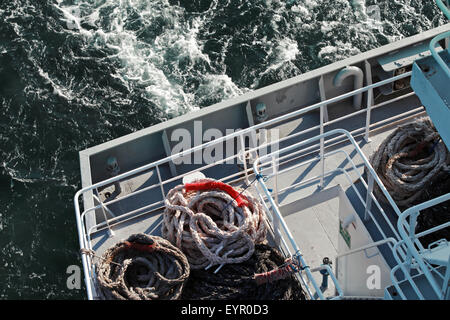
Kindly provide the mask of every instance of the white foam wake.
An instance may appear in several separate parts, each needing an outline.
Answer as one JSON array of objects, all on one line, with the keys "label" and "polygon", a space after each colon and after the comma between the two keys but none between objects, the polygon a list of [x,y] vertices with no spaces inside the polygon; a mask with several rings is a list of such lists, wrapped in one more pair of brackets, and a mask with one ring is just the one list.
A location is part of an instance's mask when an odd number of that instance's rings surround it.
[{"label": "white foam wake", "polygon": [[[198,94],[205,96],[219,96],[224,99],[243,93],[225,74],[210,72],[196,72],[195,68],[199,65],[210,65],[209,56],[203,52],[203,45],[197,36],[199,31],[208,15],[187,19],[183,8],[170,5],[167,0],[121,0],[84,0],[77,2],[77,6],[65,5],[64,1],[59,2],[58,7],[64,14],[64,18],[68,28],[86,37],[89,44],[99,49],[109,49],[116,53],[109,57],[120,62],[120,68],[114,76],[118,78],[128,87],[134,87],[144,88],[149,100],[170,116],[175,116],[198,108]],[[201,84],[199,88],[200,92],[192,90],[186,78],[194,73],[197,81]],[[93,29],[83,28],[84,23],[96,27]]]}]

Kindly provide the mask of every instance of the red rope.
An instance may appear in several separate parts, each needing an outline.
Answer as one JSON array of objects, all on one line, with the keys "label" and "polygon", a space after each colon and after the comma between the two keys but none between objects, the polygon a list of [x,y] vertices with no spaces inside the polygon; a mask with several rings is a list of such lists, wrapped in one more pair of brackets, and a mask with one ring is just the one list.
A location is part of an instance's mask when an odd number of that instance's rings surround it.
[{"label": "red rope", "polygon": [[408,153],[408,157],[415,157],[426,147],[428,143],[427,141],[423,141],[423,142],[417,144],[417,146],[412,150]]},{"label": "red rope", "polygon": [[292,261],[288,258],[287,263],[287,264],[276,269],[267,272],[256,274],[254,276],[255,282],[256,280],[257,285],[266,284],[264,283],[272,282],[283,279],[287,278],[289,275],[296,272],[292,265]]},{"label": "red rope", "polygon": [[203,182],[189,183],[185,184],[185,188],[186,192],[192,191],[209,190],[218,189],[224,191],[230,195],[234,200],[236,200],[239,207],[245,206],[249,206],[248,201],[246,197],[242,195],[231,186],[222,182],[218,181],[205,181]]},{"label": "red rope", "polygon": [[125,247],[135,249],[142,252],[149,252],[153,251],[156,247],[156,242],[155,242],[152,244],[143,244],[135,242],[124,241]]}]

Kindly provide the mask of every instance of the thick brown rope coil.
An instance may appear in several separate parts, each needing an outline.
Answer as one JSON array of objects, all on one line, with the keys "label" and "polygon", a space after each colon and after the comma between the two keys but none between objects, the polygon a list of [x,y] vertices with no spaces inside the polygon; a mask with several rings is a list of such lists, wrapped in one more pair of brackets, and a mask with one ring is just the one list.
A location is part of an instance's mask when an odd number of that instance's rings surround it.
[{"label": "thick brown rope coil", "polygon": [[255,278],[255,274],[266,273],[278,268],[285,263],[285,259],[281,253],[276,249],[264,244],[256,244],[254,253],[247,261],[237,264],[232,264],[226,265],[217,273],[210,269],[206,270],[192,270],[191,274],[183,290],[181,299],[192,300],[306,300],[304,291],[300,283],[293,273],[286,274],[283,279],[278,279],[273,281],[258,284]]},{"label": "thick brown rope coil", "polygon": [[[387,190],[398,206],[402,208],[410,206],[422,193],[432,180],[436,176],[441,172],[450,172],[450,155],[444,143],[440,141],[440,137],[429,118],[427,117],[399,127],[386,138],[375,153],[370,158],[371,163]],[[376,196],[380,199],[386,201],[384,196],[376,184],[374,190]]]},{"label": "thick brown rope coil", "polygon": [[[165,202],[166,209],[163,215],[164,219],[162,229],[162,236],[182,250],[187,257],[192,269],[200,269],[209,266],[242,262],[250,258],[254,251],[254,244],[265,241],[267,231],[263,208],[259,200],[254,197],[248,191],[222,184],[228,188],[227,192],[218,188],[208,190],[186,191],[185,185],[179,185],[168,192]],[[196,180],[197,184],[207,183],[217,184],[222,183],[211,179]],[[232,197],[229,190],[242,194],[238,197]]]},{"label": "thick brown rope coil", "polygon": [[97,264],[97,281],[101,299],[139,300],[178,299],[185,283],[190,273],[189,263],[183,253],[166,240],[159,237],[142,234],[136,234],[130,236],[127,240],[119,242],[113,247],[108,249]]}]

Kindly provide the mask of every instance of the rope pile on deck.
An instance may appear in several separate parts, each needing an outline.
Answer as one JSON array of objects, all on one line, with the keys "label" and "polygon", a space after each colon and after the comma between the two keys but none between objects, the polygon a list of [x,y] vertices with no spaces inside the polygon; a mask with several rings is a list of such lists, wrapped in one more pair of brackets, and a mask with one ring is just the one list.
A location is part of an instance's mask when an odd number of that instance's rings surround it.
[{"label": "rope pile on deck", "polygon": [[[105,252],[96,266],[97,278],[97,290],[101,299],[141,299],[145,300],[168,299],[245,299],[274,299],[281,300],[294,299],[301,300],[306,299],[301,285],[295,275],[298,270],[296,262],[285,260],[280,251],[266,244],[267,227],[262,204],[246,188],[236,188],[224,183],[211,179],[202,179],[194,182],[178,186],[169,191],[165,199],[166,208],[163,215],[162,234],[163,238],[141,234],[132,235],[127,240],[119,242]],[[210,267],[220,265],[216,270]],[[95,255],[94,251],[85,253]]]},{"label": "rope pile on deck", "polygon": [[[398,206],[402,208],[411,206],[415,201],[438,175],[443,172],[450,173],[450,155],[445,145],[428,117],[423,117],[414,122],[403,125],[399,127],[387,137],[372,156],[370,161],[375,170],[389,193]],[[380,199],[386,200],[378,186],[375,184],[374,191],[376,196]]]},{"label": "rope pile on deck", "polygon": [[[280,251],[265,244],[256,244],[253,255],[247,260],[238,264],[229,264],[224,266],[218,274],[211,270],[192,270],[189,278],[183,290],[181,298],[188,300],[203,300],[207,299],[218,300],[306,300],[305,295],[301,285],[295,276],[293,272],[288,271],[284,272],[285,259]],[[279,270],[283,270],[283,275],[275,278],[272,275]]]},{"label": "rope pile on deck", "polygon": [[96,266],[98,291],[101,299],[138,300],[179,299],[184,285],[190,274],[190,267],[185,255],[168,241],[159,237],[142,234],[134,234],[124,241],[119,242],[105,252]]},{"label": "rope pile on deck", "polygon": [[162,236],[183,251],[187,257],[192,270],[206,268],[216,265],[234,264],[243,262],[249,259],[254,252],[255,243],[261,243],[265,241],[267,230],[262,204],[246,190],[234,188],[227,184],[211,179],[202,179],[195,182],[177,186],[168,192],[165,201],[166,208],[163,217]]}]

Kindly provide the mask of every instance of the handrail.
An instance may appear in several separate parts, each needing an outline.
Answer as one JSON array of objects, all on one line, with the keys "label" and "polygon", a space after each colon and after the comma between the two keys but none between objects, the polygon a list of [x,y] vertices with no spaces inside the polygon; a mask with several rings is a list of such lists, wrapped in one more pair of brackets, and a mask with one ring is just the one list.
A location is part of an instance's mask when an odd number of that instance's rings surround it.
[{"label": "handrail", "polygon": [[332,280],[334,284],[337,291],[338,291],[338,295],[333,297],[329,300],[339,300],[343,298],[344,297],[344,293],[340,286],[339,282],[333,272],[330,266],[328,265],[321,265],[321,266],[311,269],[311,273],[318,272],[325,269]]},{"label": "handrail", "polygon": [[432,55],[443,70],[447,75],[450,79],[450,70],[449,68],[439,54],[435,49],[437,42],[448,37],[450,37],[450,31],[447,32],[439,35],[432,39],[430,43],[430,51]]},{"label": "handrail", "polygon": [[[392,198],[384,185],[378,176],[367,158],[351,134],[347,130],[341,129],[335,129],[320,135],[316,136],[300,142],[289,146],[283,149],[283,151],[289,151],[298,147],[312,142],[321,138],[324,138],[331,135],[341,134],[346,136],[357,152],[363,161],[366,167],[370,173],[374,178],[386,198],[396,213],[400,216],[401,212],[395,202]],[[259,173],[256,167],[262,160],[273,156],[273,153],[271,153],[258,158],[254,163],[253,168],[255,173]],[[279,151],[276,152],[279,153]]]},{"label": "handrail", "polygon": [[[432,55],[450,79],[450,70],[448,67],[439,55],[435,49],[436,45],[437,42],[448,37],[450,37],[450,32],[446,32],[433,38],[430,43],[430,51]],[[443,13],[449,20],[450,18],[450,11],[446,4],[441,0],[436,0],[436,3]],[[448,3],[448,1],[445,2]]]},{"label": "handrail", "polygon": [[[407,246],[411,255],[412,255],[432,287],[438,297],[442,298],[442,293],[440,288],[424,261],[422,256],[419,253],[415,247],[413,241],[415,234],[408,234],[405,227],[406,223],[406,219],[411,216],[410,231],[414,229],[413,223],[415,223],[417,217],[420,213],[420,211],[448,200],[450,200],[450,193],[441,196],[430,200],[407,209],[400,216],[397,223],[398,230],[404,242]],[[436,230],[434,231],[447,227],[450,223],[450,221],[432,229]]]},{"label": "handrail", "polygon": [[[290,188],[298,187],[299,186],[310,182],[326,176],[331,173],[336,173],[338,172],[342,174],[347,178],[349,183],[352,184],[352,181],[345,169],[341,168],[337,168],[333,170],[325,172],[324,171],[322,175],[313,177],[303,181],[292,184],[288,187],[283,188],[278,190],[278,193],[282,193]],[[323,157],[326,158],[330,156],[338,153],[342,153],[351,166],[353,170],[357,175],[363,186],[369,190],[370,188],[365,182],[362,176],[358,171],[353,161],[349,155],[345,150],[340,149],[338,150],[332,151],[324,154]],[[368,193],[370,199],[372,199],[380,211],[381,215],[385,220],[385,221],[390,228],[396,238],[400,239],[400,236],[386,215],[383,209],[372,193]],[[281,174],[302,166],[307,165],[319,159],[314,158],[295,165],[278,171],[279,174]],[[383,238],[387,238],[387,237],[371,213],[371,211],[368,207],[367,213],[372,219],[375,225],[378,229]],[[352,185],[356,194],[360,200],[364,206],[364,201],[361,196],[358,190]],[[265,177],[270,178],[275,175],[273,173],[265,174]],[[280,156],[279,159],[283,159],[283,156]],[[290,154],[294,154],[297,152],[293,152]],[[280,153],[284,151],[281,149]],[[366,203],[367,205],[367,198]]]},{"label": "handrail", "polygon": [[[271,153],[258,158],[256,160],[253,164],[253,169],[257,179],[258,183],[261,187],[266,195],[272,207],[273,212],[276,214],[277,218],[295,251],[299,254],[300,259],[302,259],[302,254],[281,213],[278,207],[274,201],[270,192],[262,177],[261,173],[258,167],[260,163],[262,163],[264,159],[273,157],[273,155],[288,151],[310,143],[320,139],[321,140],[329,136],[339,134],[345,135],[352,144],[357,152],[363,160],[369,172],[373,175],[374,179],[378,184],[380,188],[394,209],[399,212],[398,208],[374,170],[370,163],[354,139],[349,132],[343,129],[335,129],[317,136],[313,137]],[[323,299],[322,293],[314,279],[308,267],[305,270],[308,277],[312,283],[319,297]],[[339,284],[336,279],[337,291],[342,292]],[[305,265],[303,260],[301,260],[303,266]],[[265,165],[270,162],[264,161]]]},{"label": "handrail", "polygon": [[[283,218],[281,213],[272,198],[270,192],[261,176],[261,170],[257,167],[270,164],[270,161],[263,161],[267,158],[273,157],[273,155],[289,151],[327,136],[338,134],[345,134],[362,158],[368,170],[373,176],[375,181],[379,184],[380,188],[384,193],[389,202],[392,200],[393,206],[395,208],[395,204],[387,191],[378,177],[374,172],[370,164],[349,132],[342,129],[336,129],[326,133],[300,142],[284,148],[273,153],[261,157],[256,160],[253,165],[253,169],[257,177],[259,176],[258,182],[271,204],[273,211],[276,215],[290,241],[293,248],[299,252],[299,249]],[[399,267],[395,269],[395,271],[400,268],[420,299],[424,299],[424,297],[409,274],[407,267],[405,265],[409,261],[403,262],[396,253],[400,244],[408,243],[408,251],[414,248],[414,244],[409,238],[405,241],[398,242],[393,238],[387,238],[385,239],[351,251],[337,257],[350,254],[389,242],[394,243],[393,253]],[[436,203],[444,201],[450,198],[450,194],[445,196],[431,200],[415,207],[420,210]],[[435,291],[438,286],[433,284],[434,279],[430,276],[426,266],[419,263],[420,268],[427,277]],[[403,219],[399,219],[398,224],[398,229],[404,231],[405,226],[407,226],[405,213],[402,214]],[[392,272],[391,277],[394,285],[396,285],[393,273]],[[411,210],[404,211],[408,214]],[[405,233],[400,237],[405,238]],[[306,275],[310,278],[310,273]],[[450,225],[449,221],[446,225]],[[419,259],[415,257],[417,261]]]},{"label": "handrail", "polygon": [[360,93],[366,92],[372,89],[380,87],[411,76],[413,71],[411,71],[399,75],[373,84],[362,88],[357,89],[327,100],[319,102],[310,106],[300,109],[279,117],[272,119],[242,130],[236,131],[230,134],[188,149],[181,152],[131,170],[123,173],[116,176],[85,187],[80,190],[74,195],[77,200],[81,194],[85,192],[111,184],[119,180],[124,179],[139,173],[150,169],[158,165],[181,158],[217,144],[222,143],[229,139],[235,138],[241,135],[250,133],[265,127],[269,127],[274,124],[290,119],[315,110],[323,106],[344,100]]},{"label": "handrail", "polygon": [[276,214],[279,221],[284,231],[287,235],[289,239],[294,250],[298,260],[306,273],[307,277],[311,282],[316,292],[320,299],[325,300],[325,298],[317,283],[313,277],[310,269],[306,262],[303,258],[301,251],[293,239],[293,237],[286,223],[282,217],[279,211],[277,206],[274,201],[268,189],[264,184],[260,184],[268,199],[272,207]]},{"label": "handrail", "polygon": [[404,243],[404,241],[400,241],[395,244],[393,249],[392,252],[397,262],[397,266],[394,267],[391,271],[390,277],[393,284],[396,288],[398,292],[402,297],[403,299],[407,299],[406,298],[403,293],[403,292],[398,284],[398,280],[396,279],[395,274],[398,269],[401,269],[405,277],[409,282],[414,290],[419,299],[423,300],[425,299],[423,295],[412,278],[408,269],[405,265],[406,263],[400,260],[400,258],[397,253],[399,247],[401,247]]},{"label": "handrail", "polygon": [[437,5],[441,10],[445,16],[449,19],[450,19],[450,11],[447,6],[442,0],[436,0],[436,3]]},{"label": "handrail", "polygon": [[390,237],[376,242],[374,242],[369,244],[350,251],[344,253],[337,256],[336,255],[336,259],[362,251],[369,249],[373,247],[377,247],[384,244],[389,243],[389,242],[394,244],[394,246],[397,242],[395,238]]}]

